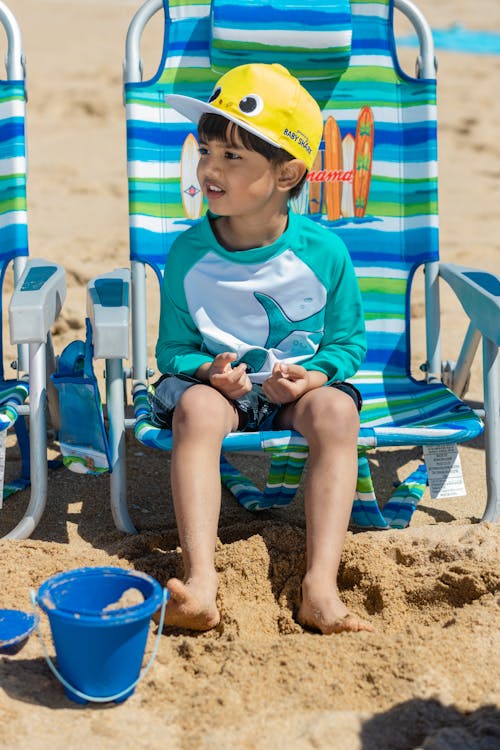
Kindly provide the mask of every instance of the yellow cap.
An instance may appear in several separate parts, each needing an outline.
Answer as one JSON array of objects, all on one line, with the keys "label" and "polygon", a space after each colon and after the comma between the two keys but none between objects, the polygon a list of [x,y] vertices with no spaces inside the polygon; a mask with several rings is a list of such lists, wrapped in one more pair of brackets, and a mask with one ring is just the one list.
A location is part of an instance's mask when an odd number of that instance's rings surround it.
[{"label": "yellow cap", "polygon": [[269,143],[285,150],[294,157],[305,162],[308,170],[312,167],[322,137],[323,121],[321,112],[315,100],[294,76],[283,66],[276,64],[245,64],[237,67],[224,74],[217,82],[207,103],[191,97],[171,94],[165,97],[167,103],[196,124],[204,113],[218,113]]}]

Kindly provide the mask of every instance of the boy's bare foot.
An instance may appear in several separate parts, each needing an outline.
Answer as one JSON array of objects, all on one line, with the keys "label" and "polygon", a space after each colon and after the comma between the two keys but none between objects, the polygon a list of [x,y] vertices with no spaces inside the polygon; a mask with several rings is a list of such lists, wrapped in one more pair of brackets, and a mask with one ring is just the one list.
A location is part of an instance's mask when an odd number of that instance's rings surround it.
[{"label": "boy's bare foot", "polygon": [[332,620],[323,617],[320,612],[314,612],[312,617],[305,617],[302,612],[302,606],[298,614],[298,620],[300,624],[308,628],[320,631],[323,635],[329,635],[344,632],[362,632],[360,631],[374,632],[374,627],[368,622],[349,612],[342,617],[338,617]]},{"label": "boy's bare foot", "polygon": [[335,589],[328,588],[324,590],[316,589],[304,582],[302,588],[302,602],[298,612],[297,618],[300,624],[306,627],[318,630],[323,634],[327,635],[344,632],[358,632],[363,631],[374,632],[375,628],[368,622],[349,612],[339,597]]},{"label": "boy's bare foot", "polygon": [[165,625],[200,631],[208,630],[218,625],[220,621],[220,614],[215,603],[215,595],[207,597],[206,587],[202,591],[193,583],[189,581],[185,583],[174,577],[166,583],[170,595],[165,612]]}]

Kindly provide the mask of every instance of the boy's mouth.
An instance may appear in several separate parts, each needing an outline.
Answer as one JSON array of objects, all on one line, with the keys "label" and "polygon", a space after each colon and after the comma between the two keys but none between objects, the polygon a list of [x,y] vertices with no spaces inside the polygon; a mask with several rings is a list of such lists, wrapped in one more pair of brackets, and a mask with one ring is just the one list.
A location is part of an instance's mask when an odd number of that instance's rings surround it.
[{"label": "boy's mouth", "polygon": [[226,193],[222,188],[217,185],[213,183],[206,183],[205,187],[207,198],[215,198],[220,197]]}]

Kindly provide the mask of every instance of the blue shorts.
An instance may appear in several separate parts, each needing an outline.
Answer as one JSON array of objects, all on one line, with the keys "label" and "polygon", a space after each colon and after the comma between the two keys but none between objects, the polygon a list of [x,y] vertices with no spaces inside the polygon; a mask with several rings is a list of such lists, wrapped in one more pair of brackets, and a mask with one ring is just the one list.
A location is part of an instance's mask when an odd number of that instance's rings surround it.
[{"label": "blue shorts", "polygon": [[[174,409],[182,394],[193,385],[199,384],[209,387],[213,387],[208,383],[183,374],[174,375],[166,374],[157,381],[149,395],[151,407],[151,420],[156,426],[171,429]],[[261,385],[253,384],[251,391],[239,399],[229,400],[240,416],[238,430],[243,431],[272,430],[274,421],[283,406],[269,401],[264,394]],[[338,381],[329,385],[340,390],[351,396],[359,413],[362,407],[362,398],[360,392],[352,384]]]}]

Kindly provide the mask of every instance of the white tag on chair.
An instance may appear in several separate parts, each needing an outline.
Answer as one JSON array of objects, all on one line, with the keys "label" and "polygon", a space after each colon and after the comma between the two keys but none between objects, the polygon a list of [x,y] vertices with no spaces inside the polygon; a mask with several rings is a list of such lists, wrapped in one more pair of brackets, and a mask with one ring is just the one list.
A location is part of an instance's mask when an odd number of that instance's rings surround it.
[{"label": "white tag on chair", "polygon": [[6,447],[6,438],[7,430],[2,430],[0,433],[0,510],[3,506],[3,495],[4,479],[5,469]]},{"label": "white tag on chair", "polygon": [[446,444],[442,445],[431,445],[423,447],[424,457],[428,472],[429,485],[431,498],[436,499],[465,496],[466,492],[458,448],[456,444]]}]

